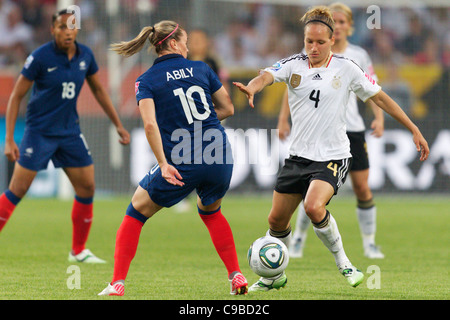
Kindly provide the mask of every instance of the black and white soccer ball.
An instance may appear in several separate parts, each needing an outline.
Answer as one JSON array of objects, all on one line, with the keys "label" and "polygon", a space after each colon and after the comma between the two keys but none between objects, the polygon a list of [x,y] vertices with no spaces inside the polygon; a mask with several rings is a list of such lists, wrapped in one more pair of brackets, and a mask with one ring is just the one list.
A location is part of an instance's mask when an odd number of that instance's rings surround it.
[{"label": "black and white soccer ball", "polygon": [[282,273],[287,267],[289,260],[288,248],[286,246],[281,240],[270,236],[264,236],[254,241],[248,251],[247,260],[248,258],[249,265],[253,272],[262,277],[267,277],[267,278],[276,276]]}]

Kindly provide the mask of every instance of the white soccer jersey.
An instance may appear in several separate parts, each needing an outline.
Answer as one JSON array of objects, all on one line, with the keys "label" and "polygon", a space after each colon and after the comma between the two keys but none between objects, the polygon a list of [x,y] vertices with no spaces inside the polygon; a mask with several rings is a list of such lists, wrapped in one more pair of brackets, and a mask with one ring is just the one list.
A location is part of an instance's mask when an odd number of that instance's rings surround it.
[{"label": "white soccer jersey", "polygon": [[353,91],[361,100],[365,101],[379,92],[382,88],[354,62],[341,56],[333,54],[327,63],[319,68],[310,68],[308,56],[304,54],[297,54],[279,61],[271,67],[263,70],[270,73],[274,76],[274,82],[285,82],[288,87],[288,97],[292,122],[290,154],[316,161],[338,160],[351,157],[349,142],[346,132],[346,117],[347,105]]},{"label": "white soccer jersey", "polygon": [[[374,71],[373,65],[371,60],[367,52],[363,48],[349,43],[346,48],[344,52],[338,54],[354,61],[367,73],[376,81],[378,82],[378,79]],[[356,95],[352,92],[349,100],[348,107],[346,115],[347,127],[347,132],[358,132],[365,131],[364,121],[362,117],[359,112],[358,104]]]}]

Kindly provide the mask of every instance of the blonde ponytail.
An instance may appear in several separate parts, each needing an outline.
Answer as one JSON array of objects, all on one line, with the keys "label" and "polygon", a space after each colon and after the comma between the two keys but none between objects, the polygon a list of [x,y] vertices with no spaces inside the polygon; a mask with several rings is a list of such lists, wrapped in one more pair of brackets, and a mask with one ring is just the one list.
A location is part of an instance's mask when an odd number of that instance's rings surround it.
[{"label": "blonde ponytail", "polygon": [[145,44],[145,43],[151,36],[154,32],[155,28],[151,26],[149,27],[144,27],[141,31],[137,37],[130,41],[126,42],[123,41],[119,43],[115,43],[110,45],[111,50],[115,51],[120,55],[127,57],[131,56],[135,54],[141,50]]},{"label": "blonde ponytail", "polygon": [[169,47],[167,40],[172,39],[179,40],[183,30],[175,21],[164,20],[152,26],[148,26],[143,28],[137,37],[130,41],[111,44],[110,49],[121,55],[128,57],[133,55],[140,51],[148,40],[155,49],[156,53],[159,53]]}]

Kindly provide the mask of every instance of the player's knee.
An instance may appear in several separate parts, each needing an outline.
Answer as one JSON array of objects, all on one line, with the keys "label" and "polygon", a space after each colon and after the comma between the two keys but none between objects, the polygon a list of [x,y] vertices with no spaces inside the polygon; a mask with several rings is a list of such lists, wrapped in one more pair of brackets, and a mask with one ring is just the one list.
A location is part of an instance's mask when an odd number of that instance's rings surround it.
[{"label": "player's knee", "polygon": [[29,186],[21,185],[13,185],[15,186],[10,186],[10,188],[9,188],[12,193],[19,198],[23,198],[26,194],[29,188]]},{"label": "player's knee", "polygon": [[308,216],[311,220],[311,221],[316,222],[322,220],[326,212],[325,207],[323,204],[316,201],[305,201],[304,204],[305,211]]},{"label": "player's knee", "polygon": [[274,230],[280,231],[281,230],[285,230],[289,224],[289,219],[287,219],[279,215],[276,215],[271,213],[268,218],[268,222],[271,229]]},{"label": "player's knee", "polygon": [[9,186],[9,190],[16,196],[20,198],[23,198],[26,194],[30,186],[30,185],[26,183],[23,181],[18,181],[16,180],[11,182]]},{"label": "player's knee", "polygon": [[84,198],[86,198],[93,197],[95,192],[95,184],[96,183],[87,181],[82,184],[78,185],[74,187],[75,189],[76,194]]}]

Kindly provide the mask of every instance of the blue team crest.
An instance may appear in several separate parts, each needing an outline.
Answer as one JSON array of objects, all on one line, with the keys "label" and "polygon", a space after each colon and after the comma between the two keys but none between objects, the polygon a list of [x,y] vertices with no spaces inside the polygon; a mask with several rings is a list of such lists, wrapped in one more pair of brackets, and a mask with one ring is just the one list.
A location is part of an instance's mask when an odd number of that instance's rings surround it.
[{"label": "blue team crest", "polygon": [[86,70],[87,66],[85,61],[84,60],[80,62],[79,66],[80,70]]},{"label": "blue team crest", "polygon": [[281,64],[278,62],[274,64],[268,69],[274,70],[272,71],[277,71],[281,69]]}]

